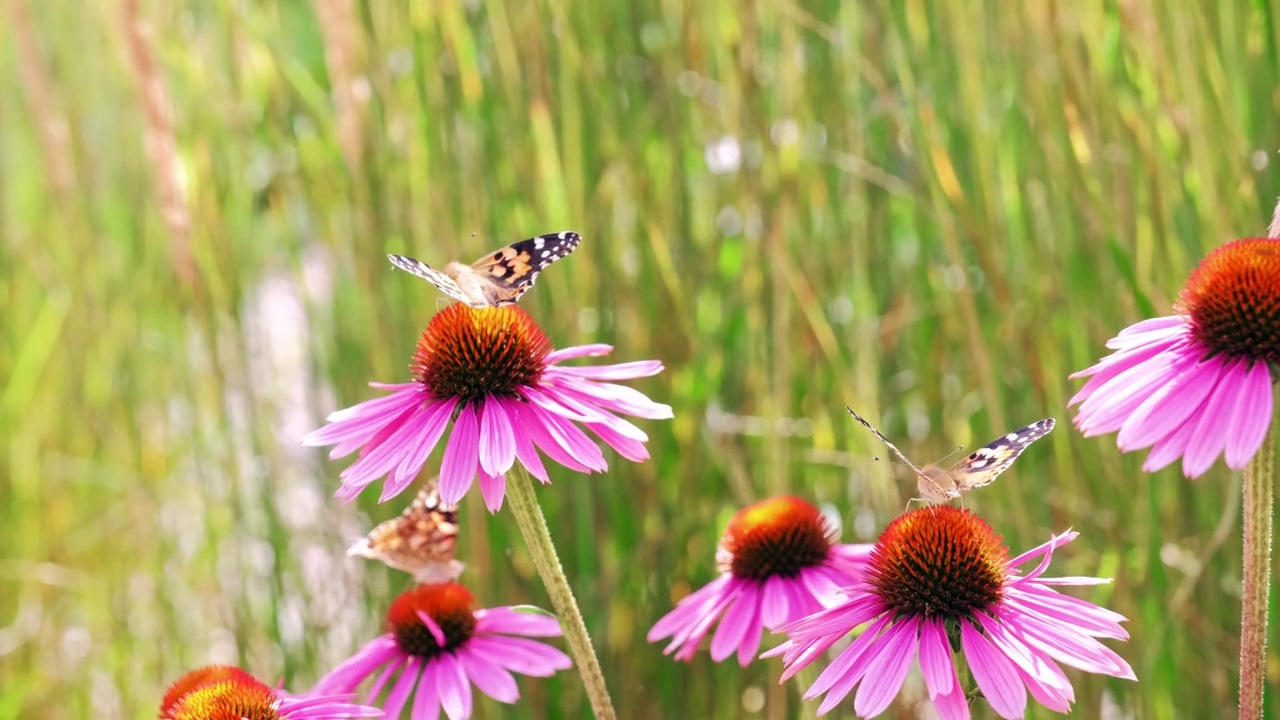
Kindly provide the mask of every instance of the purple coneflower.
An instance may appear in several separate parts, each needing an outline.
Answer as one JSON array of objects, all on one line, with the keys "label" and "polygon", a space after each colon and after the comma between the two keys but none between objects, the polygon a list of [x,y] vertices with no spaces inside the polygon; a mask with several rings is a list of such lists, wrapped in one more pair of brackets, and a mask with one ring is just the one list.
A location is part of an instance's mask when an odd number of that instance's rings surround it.
[{"label": "purple coneflower", "polygon": [[352,692],[369,677],[376,677],[368,692],[368,702],[373,702],[389,687],[382,705],[388,718],[398,718],[412,696],[412,720],[437,718],[441,708],[451,720],[469,718],[472,711],[472,684],[494,699],[509,704],[518,701],[519,692],[512,672],[545,678],[572,665],[568,656],[556,648],[526,638],[560,636],[559,622],[553,617],[523,612],[507,607],[476,610],[473,595],[459,583],[420,585],[398,596],[387,613],[388,632],[367,645],[320,680],[312,693]]},{"label": "purple coneflower", "polygon": [[758,650],[764,628],[772,629],[826,607],[844,597],[839,589],[858,580],[872,546],[837,544],[838,534],[816,507],[796,497],[775,497],[746,506],[733,517],[720,542],[715,557],[722,573],[716,580],[683,598],[672,611],[658,621],[648,633],[648,642],[673,638],[664,652],[682,660],[691,660],[705,636],[717,621],[721,622],[709,647],[713,660],[720,662],[736,651],[740,665],[747,666]]},{"label": "purple coneflower", "polygon": [[172,685],[163,698],[159,715],[160,720],[338,720],[350,718],[375,718],[384,716],[382,709],[349,703],[350,695],[321,695],[295,696],[275,690],[242,670],[229,666],[211,665],[190,672]]},{"label": "purple coneflower", "polygon": [[305,445],[335,445],[329,457],[338,458],[360,449],[360,459],[341,473],[342,485],[335,497],[347,503],[377,479],[386,477],[380,502],[396,496],[410,485],[452,422],[440,469],[440,496],[445,503],[455,504],[468,492],[478,473],[485,503],[492,512],[502,507],[506,474],[517,460],[538,480],[549,481],[538,451],[564,466],[583,473],[605,471],[607,464],[599,447],[579,426],[583,426],[625,458],[638,462],[648,459],[647,434],[615,412],[645,418],[671,418],[671,407],[654,402],[636,390],[609,382],[652,376],[664,369],[658,360],[589,367],[562,366],[563,360],[608,354],[612,347],[598,344],[556,350],[532,318],[516,306],[478,309],[455,303],[433,317],[422,334],[412,365],[414,383],[371,385],[392,393],[330,414],[327,425],[302,439]]},{"label": "purple coneflower", "polygon": [[1087,437],[1118,431],[1117,443],[1122,452],[1153,447],[1142,468],[1151,473],[1181,458],[1184,475],[1194,478],[1204,473],[1223,452],[1229,468],[1242,470],[1266,438],[1273,411],[1271,366],[1280,363],[1280,239],[1258,238],[1234,241],[1215,249],[1201,262],[1182,291],[1175,315],[1145,320],[1126,329],[1106,344],[1116,352],[1071,377],[1091,377],[1069,403],[1081,405],[1074,422]]},{"label": "purple coneflower", "polygon": [[[830,664],[806,692],[806,699],[827,693],[817,713],[827,713],[857,688],[853,710],[863,718],[883,713],[898,693],[913,661],[917,656],[928,694],[942,720],[969,719],[968,696],[957,675],[952,653],[962,653],[979,691],[1001,718],[1021,718],[1025,712],[1027,691],[1044,706],[1065,714],[1074,698],[1072,686],[1059,664],[1127,679],[1136,679],[1129,665],[1095,638],[1127,639],[1120,615],[1052,589],[1056,585],[1092,585],[1110,581],[1087,577],[1043,578],[1053,551],[1079,535],[1070,531],[1012,559],[1001,538],[978,515],[952,506],[929,506],[901,515],[888,526],[875,545],[862,580],[840,604],[780,628],[790,639],[765,655],[783,654],[787,667],[781,679],[788,679],[856,628],[867,626]],[[1025,576],[1016,568],[1038,557],[1039,564]]]}]

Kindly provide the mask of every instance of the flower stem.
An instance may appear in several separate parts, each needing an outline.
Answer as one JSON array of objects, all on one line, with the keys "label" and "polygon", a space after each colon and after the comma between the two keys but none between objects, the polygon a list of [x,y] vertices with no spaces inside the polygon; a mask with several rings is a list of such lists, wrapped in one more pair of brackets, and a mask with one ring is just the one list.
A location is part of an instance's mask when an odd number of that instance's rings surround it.
[{"label": "flower stem", "polygon": [[1276,427],[1279,423],[1273,419],[1269,438],[1245,468],[1243,487],[1243,590],[1241,633],[1239,696],[1239,718],[1252,720],[1264,717],[1264,694],[1266,683],[1266,648],[1271,566],[1276,444],[1280,437]]},{"label": "flower stem", "polygon": [[557,614],[570,650],[583,681],[595,716],[599,720],[612,720],[616,717],[601,669],[582,616],[555,549],[543,514],[536,498],[531,477],[517,464],[507,475],[506,497]]}]

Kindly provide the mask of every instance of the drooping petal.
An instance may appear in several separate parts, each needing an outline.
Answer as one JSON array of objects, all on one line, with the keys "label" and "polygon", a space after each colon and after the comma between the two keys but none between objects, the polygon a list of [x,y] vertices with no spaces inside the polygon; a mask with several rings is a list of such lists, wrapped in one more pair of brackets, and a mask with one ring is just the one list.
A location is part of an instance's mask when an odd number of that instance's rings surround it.
[{"label": "drooping petal", "polygon": [[855,711],[864,717],[873,717],[886,709],[900,690],[915,656],[919,619],[905,619],[889,628],[880,640],[882,646],[878,658],[869,664],[855,698]]},{"label": "drooping petal", "polygon": [[518,686],[512,674],[504,668],[489,662],[471,652],[465,645],[456,652],[456,656],[470,680],[485,694],[500,702],[511,704],[520,698]]},{"label": "drooping petal", "polygon": [[738,595],[738,599],[726,610],[714,635],[711,639],[711,659],[720,662],[734,653],[744,642],[748,642],[747,637],[754,633],[758,647],[761,630],[760,625],[760,592],[758,587],[748,585]]},{"label": "drooping petal", "polygon": [[440,702],[447,716],[452,720],[463,720],[471,715],[473,698],[467,676],[453,654],[444,652],[434,660],[438,674],[437,678]]},{"label": "drooping petal", "polygon": [[1202,407],[1207,397],[1217,384],[1221,368],[1217,358],[1201,362],[1172,377],[1143,402],[1124,422],[1117,435],[1117,446],[1125,452],[1148,447],[1175,430],[1185,420]]},{"label": "drooping petal", "polygon": [[950,694],[958,681],[949,643],[945,633],[944,624],[940,619],[927,619],[922,622],[919,641],[918,656],[923,678],[930,698],[934,700],[937,696]]},{"label": "drooping petal", "polygon": [[[438,675],[436,661],[428,661],[421,672],[418,689],[415,695],[412,712],[412,720],[438,720],[441,708],[440,695],[438,687]],[[389,712],[387,718],[400,718],[399,711],[393,714]]]},{"label": "drooping petal", "polygon": [[407,702],[421,673],[421,659],[415,656],[410,656],[405,663],[403,672],[389,693],[383,708],[387,717],[399,717],[400,713]]},{"label": "drooping petal", "polygon": [[992,707],[1003,719],[1022,718],[1026,708],[1027,694],[1013,662],[1002,653],[967,621],[961,621],[961,640],[965,656],[975,681]]},{"label": "drooping petal", "polygon": [[1223,392],[1233,392],[1236,397],[1235,407],[1228,422],[1233,431],[1228,434],[1226,449],[1226,464],[1234,470],[1241,470],[1254,457],[1265,440],[1272,421],[1274,399],[1271,390],[1271,373],[1267,362],[1256,362],[1246,371],[1235,388],[1224,388]]},{"label": "drooping petal", "polygon": [[[1227,392],[1216,392],[1210,396],[1196,419],[1196,429],[1190,439],[1183,457],[1183,467],[1184,475],[1189,478],[1199,477],[1209,468],[1225,448],[1228,434],[1233,431],[1228,425],[1234,398]],[[1240,363],[1229,363],[1225,369],[1219,383],[1229,387],[1242,368]]]},{"label": "drooping petal", "polygon": [[489,397],[480,410],[480,422],[478,447],[480,467],[491,476],[504,475],[514,464],[516,452],[514,432],[505,407],[499,399]]},{"label": "drooping petal", "polygon": [[459,412],[451,434],[447,441],[440,471],[439,492],[443,502],[456,505],[470,488],[475,479],[478,464],[478,425],[473,408],[467,404]]},{"label": "drooping petal", "polygon": [[486,507],[492,514],[501,509],[505,495],[505,475],[491,476],[482,469],[479,473],[479,482],[481,491]]},{"label": "drooping petal", "polygon": [[434,404],[425,411],[423,425],[415,447],[412,452],[408,453],[387,480],[379,502],[384,502],[399,494],[408,486],[421,470],[427,459],[435,448],[446,429],[457,401],[449,400]]}]

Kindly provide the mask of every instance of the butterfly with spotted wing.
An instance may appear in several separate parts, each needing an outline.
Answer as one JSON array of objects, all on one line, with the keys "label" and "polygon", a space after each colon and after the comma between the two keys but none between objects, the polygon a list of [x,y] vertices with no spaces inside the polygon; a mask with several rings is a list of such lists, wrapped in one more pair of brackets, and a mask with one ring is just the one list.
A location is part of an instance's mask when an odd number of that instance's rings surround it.
[{"label": "butterfly with spotted wing", "polygon": [[432,584],[450,581],[457,577],[463,569],[463,564],[455,559],[458,524],[457,507],[441,502],[436,483],[433,479],[427,482],[409,507],[399,516],[380,523],[348,550],[348,555],[378,560],[390,567],[410,573],[419,583]]},{"label": "butterfly with spotted wing", "polygon": [[534,283],[540,272],[552,263],[572,252],[582,240],[577,232],[564,231],[529,238],[485,255],[470,265],[454,262],[448,263],[442,272],[414,258],[393,254],[388,256],[394,266],[430,282],[451,297],[473,307],[498,307],[515,304]]},{"label": "butterfly with spotted wing", "polygon": [[948,469],[930,464],[922,468],[915,465],[890,441],[879,431],[850,408],[846,407],[847,411],[860,423],[872,432],[916,473],[918,490],[925,501],[932,503],[944,503],[960,496],[963,492],[992,483],[997,477],[1008,469],[1022,452],[1032,443],[1049,433],[1055,426],[1055,420],[1051,418],[1044,419],[1003,436],[977,450]]}]

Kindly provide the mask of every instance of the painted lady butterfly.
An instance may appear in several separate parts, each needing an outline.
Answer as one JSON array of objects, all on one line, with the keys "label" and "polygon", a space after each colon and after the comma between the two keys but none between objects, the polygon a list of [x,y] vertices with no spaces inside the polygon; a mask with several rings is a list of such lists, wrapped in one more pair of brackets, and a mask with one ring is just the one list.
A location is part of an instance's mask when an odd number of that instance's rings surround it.
[{"label": "painted lady butterfly", "polygon": [[473,307],[497,307],[515,304],[534,283],[540,272],[553,262],[571,253],[581,242],[580,234],[569,231],[542,235],[518,242],[483,256],[469,266],[454,262],[447,264],[442,272],[414,258],[392,254],[388,256],[394,266],[430,282],[449,296]]},{"label": "painted lady butterfly", "polygon": [[1008,469],[1022,452],[1032,443],[1049,433],[1055,426],[1055,420],[1051,418],[1041,420],[999,438],[977,450],[947,470],[936,465],[916,466],[891,442],[873,426],[847,406],[849,413],[888,446],[895,455],[912,468],[917,476],[917,486],[923,500],[933,503],[943,503],[960,496],[963,492],[992,483],[997,477]]},{"label": "painted lady butterfly", "polygon": [[347,554],[378,560],[389,566],[410,573],[419,583],[430,584],[450,581],[457,577],[463,569],[463,564],[455,559],[457,529],[457,506],[442,504],[434,479],[425,485],[410,506],[398,517],[382,522],[349,549]]}]

